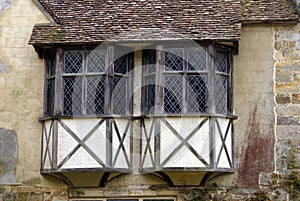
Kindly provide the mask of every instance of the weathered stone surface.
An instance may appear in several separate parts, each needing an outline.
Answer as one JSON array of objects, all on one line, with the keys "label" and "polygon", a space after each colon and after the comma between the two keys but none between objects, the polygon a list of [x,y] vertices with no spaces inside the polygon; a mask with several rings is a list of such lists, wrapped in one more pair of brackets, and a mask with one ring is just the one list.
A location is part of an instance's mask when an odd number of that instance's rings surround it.
[{"label": "weathered stone surface", "polygon": [[284,139],[282,140],[278,140],[276,144],[276,152],[277,156],[276,165],[276,170],[278,171],[282,171],[287,170],[288,166],[288,156],[290,156],[291,152],[291,141],[289,140]]},{"label": "weathered stone surface", "polygon": [[300,93],[296,93],[298,94],[292,94],[292,103],[300,105]]},{"label": "weathered stone surface", "polygon": [[1,0],[0,3],[0,12],[8,8],[13,4],[13,0]]},{"label": "weathered stone surface", "polygon": [[278,94],[276,97],[276,103],[279,104],[287,104],[291,102],[291,99],[289,95],[283,94]]},{"label": "weathered stone surface", "polygon": [[278,116],[277,119],[277,124],[280,125],[300,125],[300,117],[298,116]]},{"label": "weathered stone surface", "polygon": [[277,105],[275,108],[276,114],[279,116],[296,115],[300,115],[300,107],[296,104],[286,104],[284,105]]},{"label": "weathered stone surface", "polygon": [[292,72],[288,71],[280,71],[276,73],[276,82],[292,82],[294,77]]},{"label": "weathered stone surface", "polygon": [[0,74],[7,73],[11,70],[10,68],[5,66],[1,60],[0,63]]},{"label": "weathered stone surface", "polygon": [[7,129],[0,128],[0,184],[11,184],[16,183],[16,166],[18,162],[18,142],[17,135],[15,131],[5,130]]}]

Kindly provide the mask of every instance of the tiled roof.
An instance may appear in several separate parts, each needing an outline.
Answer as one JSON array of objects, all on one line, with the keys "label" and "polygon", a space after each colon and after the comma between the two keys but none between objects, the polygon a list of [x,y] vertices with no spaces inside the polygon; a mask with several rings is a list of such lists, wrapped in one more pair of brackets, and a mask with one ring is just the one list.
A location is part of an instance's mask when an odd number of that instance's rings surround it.
[{"label": "tiled roof", "polygon": [[296,3],[292,0],[241,0],[242,12],[242,20],[245,21],[279,21],[294,20],[298,18],[296,10]]},{"label": "tiled roof", "polygon": [[[201,40],[239,40],[241,33],[241,20],[287,20],[296,18],[295,9],[289,4],[282,4],[283,0],[272,0],[272,3],[263,3],[269,0],[241,0],[203,0],[97,0],[37,0],[52,17],[56,23],[50,24],[36,25],[31,36],[30,43],[39,46],[48,44],[63,43],[96,43],[108,40],[144,40],[149,39],[159,40],[168,39],[185,38]],[[257,7],[253,6],[259,2]]]}]

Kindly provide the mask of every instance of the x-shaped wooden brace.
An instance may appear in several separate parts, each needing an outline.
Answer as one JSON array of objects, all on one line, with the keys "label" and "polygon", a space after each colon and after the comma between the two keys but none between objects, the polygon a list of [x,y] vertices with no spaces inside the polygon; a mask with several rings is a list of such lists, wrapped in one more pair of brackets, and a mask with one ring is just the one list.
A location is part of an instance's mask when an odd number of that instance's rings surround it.
[{"label": "x-shaped wooden brace", "polygon": [[104,167],[106,167],[105,163],[88,147],[85,143],[93,134],[101,125],[104,121],[105,123],[105,119],[102,119],[101,121],[97,123],[94,127],[82,140],[66,125],[63,121],[59,120],[59,124],[78,142],[78,145],[74,147],[72,151],[63,159],[57,167],[58,169],[62,167],[74,154],[80,147],[83,147],[98,163]]},{"label": "x-shaped wooden brace", "polygon": [[52,120],[50,125],[49,134],[47,131],[45,123],[43,124],[43,128],[44,136],[42,137],[45,137],[46,143],[46,147],[45,152],[43,158],[43,168],[44,168],[46,160],[47,155],[48,153],[49,161],[51,166],[51,170],[53,167],[52,158],[50,152],[49,143],[50,145],[50,139],[53,133],[52,131],[53,129],[53,124],[54,120]]},{"label": "x-shaped wooden brace", "polygon": [[130,166],[130,160],[128,158],[124,144],[124,143],[126,136],[127,133],[129,128],[130,128],[131,120],[129,119],[127,123],[126,127],[122,136],[121,138],[121,136],[117,125],[114,119],[113,121],[112,119],[114,127],[117,134],[118,139],[120,143],[117,149],[117,151],[113,161],[113,168],[115,165],[117,160],[120,153],[121,148],[123,153],[128,166],[129,168]]},{"label": "x-shaped wooden brace", "polygon": [[146,138],[146,146],[144,151],[142,160],[141,161],[141,165],[139,166],[143,167],[147,154],[147,152],[148,150],[150,154],[150,158],[153,166],[154,168],[154,159],[152,154],[153,154],[150,143],[152,135],[153,131],[152,133],[156,120],[157,119],[153,119],[153,120],[150,127],[149,135],[148,135],[144,120],[141,121],[141,133],[144,133]]},{"label": "x-shaped wooden brace", "polygon": [[203,119],[198,126],[184,139],[172,126],[166,119],[162,119],[162,121],[172,132],[181,142],[167,158],[161,163],[161,167],[163,167],[178,151],[185,145],[207,168],[208,166],[208,164],[199,154],[188,142],[188,141],[203,125],[207,122],[208,118]]},{"label": "x-shaped wooden brace", "polygon": [[221,154],[223,150],[223,148],[224,148],[228,161],[230,165],[230,167],[233,167],[232,163],[230,159],[229,155],[225,142],[226,142],[226,138],[227,138],[230,127],[232,123],[232,120],[230,120],[227,126],[226,131],[224,137],[223,139],[223,137],[221,128],[219,123],[217,119],[216,118],[216,123],[218,130],[219,135],[222,143],[219,154],[218,155],[217,162],[216,160],[216,164],[217,166],[220,160]]}]

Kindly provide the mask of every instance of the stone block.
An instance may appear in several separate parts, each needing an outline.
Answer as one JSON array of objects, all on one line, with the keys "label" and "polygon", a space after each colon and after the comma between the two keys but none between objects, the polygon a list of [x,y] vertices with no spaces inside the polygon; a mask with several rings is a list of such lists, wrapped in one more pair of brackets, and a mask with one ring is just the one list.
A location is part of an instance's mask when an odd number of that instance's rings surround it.
[{"label": "stone block", "polygon": [[276,82],[292,82],[294,77],[292,72],[290,71],[278,71],[280,72],[276,72]]},{"label": "stone block", "polygon": [[300,125],[300,117],[298,116],[278,116],[277,119],[277,124],[280,125]]},{"label": "stone block", "polygon": [[292,94],[292,103],[295,104],[299,104],[300,107],[300,93],[295,93],[297,94]]},{"label": "stone block", "polygon": [[281,94],[296,93],[300,92],[299,91],[299,86],[293,83],[287,82],[289,83],[277,83],[275,84],[276,93]]},{"label": "stone block", "polygon": [[279,104],[287,104],[291,102],[291,99],[289,95],[287,94],[279,94],[277,95],[276,96],[276,103]]},{"label": "stone block", "polygon": [[294,74],[294,81],[296,82],[300,82],[300,71],[295,71]]},{"label": "stone block", "polygon": [[300,115],[300,107],[298,105],[294,104],[289,104],[285,105],[277,105],[275,109],[276,113],[278,116],[295,115]]}]

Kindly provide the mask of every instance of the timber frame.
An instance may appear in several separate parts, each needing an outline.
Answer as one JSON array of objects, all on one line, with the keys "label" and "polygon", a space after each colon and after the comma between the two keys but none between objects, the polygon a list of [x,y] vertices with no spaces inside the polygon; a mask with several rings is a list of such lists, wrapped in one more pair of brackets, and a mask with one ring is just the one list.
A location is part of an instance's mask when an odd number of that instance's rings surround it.
[{"label": "timber frame", "polygon": [[[143,56],[143,67],[147,60],[146,55],[148,48],[155,51],[155,95],[155,106],[152,114],[147,110],[145,88],[142,88],[142,98],[140,108],[140,115],[133,116],[133,97],[129,97],[133,92],[133,71],[128,72],[128,88],[127,95],[128,106],[124,114],[115,114],[111,101],[112,95],[112,81],[114,74],[114,50],[118,45],[113,46],[107,45],[106,65],[105,72],[98,74],[105,77],[105,97],[103,114],[89,114],[85,113],[73,115],[64,115],[63,108],[63,80],[64,52],[72,50],[89,51],[97,46],[81,46],[52,48],[45,51],[45,92],[44,117],[39,119],[43,126],[41,173],[54,175],[67,181],[63,173],[76,172],[102,172],[103,176],[99,185],[104,186],[109,174],[114,172],[127,173],[133,173],[133,157],[134,137],[138,131],[139,138],[139,160],[138,171],[142,173],[162,173],[169,171],[220,172],[225,173],[234,171],[233,134],[233,122],[237,117],[233,115],[232,57],[235,49],[234,45],[211,42],[196,43],[178,42],[174,44],[165,42],[142,48]],[[164,48],[170,48],[183,47],[186,51],[188,47],[196,47],[194,46],[205,47],[206,54],[205,59],[205,69],[191,72],[186,71],[174,72],[185,79],[190,75],[207,77],[207,85],[208,94],[206,111],[189,112],[187,105],[188,99],[187,83],[183,84],[182,99],[184,104],[180,113],[169,113],[164,110],[164,105],[163,77],[168,74],[160,67],[165,65],[164,54]],[[226,107],[225,112],[218,112],[216,108],[216,76],[224,76],[226,80]],[[228,71],[219,73],[216,69],[217,48],[228,51],[227,59]],[[49,80],[55,82],[53,90],[53,97],[49,99]],[[129,57],[128,64],[130,70],[134,67],[134,57]],[[145,68],[143,68],[142,82],[145,86]],[[187,68],[186,52],[184,55],[184,68]],[[128,54],[132,54],[133,49],[129,48]],[[187,154],[183,161],[182,153]],[[173,140],[170,144],[169,137]],[[49,70],[49,66],[55,69]],[[76,74],[67,76],[76,76]]]}]

